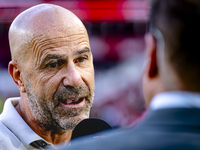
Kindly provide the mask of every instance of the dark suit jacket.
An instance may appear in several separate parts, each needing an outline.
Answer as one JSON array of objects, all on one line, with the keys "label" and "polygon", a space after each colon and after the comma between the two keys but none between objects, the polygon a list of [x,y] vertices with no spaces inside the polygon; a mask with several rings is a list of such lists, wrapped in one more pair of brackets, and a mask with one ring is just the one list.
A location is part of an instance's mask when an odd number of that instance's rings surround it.
[{"label": "dark suit jacket", "polygon": [[188,109],[190,108],[175,108],[171,109],[162,109],[153,111],[149,111],[147,117],[138,125],[131,129],[126,129],[115,131],[108,133],[104,134],[104,137],[97,139],[90,140],[86,141],[77,141],[70,146],[64,147],[58,150],[162,150],[181,150],[185,149],[189,150],[200,149],[200,109],[194,108]]}]

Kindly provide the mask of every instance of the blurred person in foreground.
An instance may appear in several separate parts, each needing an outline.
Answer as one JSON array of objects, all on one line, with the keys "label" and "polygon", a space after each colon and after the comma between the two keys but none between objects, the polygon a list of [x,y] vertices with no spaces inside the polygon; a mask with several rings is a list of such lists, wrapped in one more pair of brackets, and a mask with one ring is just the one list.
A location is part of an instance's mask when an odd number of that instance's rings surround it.
[{"label": "blurred person in foreground", "polygon": [[0,116],[0,149],[7,150],[27,150],[53,148],[58,144],[63,143],[68,143],[71,138],[72,131],[77,124],[84,119],[89,117],[89,113],[93,102],[94,82],[93,58],[90,48],[88,36],[87,32],[82,22],[71,12],[62,7],[50,4],[40,4],[30,8],[18,15],[11,25],[9,31],[9,40],[12,59],[9,64],[8,70],[13,79],[20,91],[20,97],[7,99],[5,103],[3,112]]},{"label": "blurred person in foreground", "polygon": [[84,142],[79,141],[59,150],[109,150],[139,150],[143,149],[147,150],[164,149],[168,150],[187,149],[200,149],[200,79],[200,50],[199,46],[200,28],[200,0],[154,0],[151,2],[150,25],[150,32],[145,37],[147,57],[143,74],[143,90],[145,99],[149,107],[149,111],[145,119],[140,123],[131,129],[121,129],[118,131],[102,134],[102,138],[95,139]]}]

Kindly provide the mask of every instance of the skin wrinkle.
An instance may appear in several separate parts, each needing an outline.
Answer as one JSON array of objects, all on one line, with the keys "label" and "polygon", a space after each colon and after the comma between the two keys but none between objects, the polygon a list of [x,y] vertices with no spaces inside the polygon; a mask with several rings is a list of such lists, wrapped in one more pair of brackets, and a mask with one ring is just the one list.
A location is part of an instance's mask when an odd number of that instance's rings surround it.
[{"label": "skin wrinkle", "polygon": [[[72,39],[70,40],[66,39],[73,36],[74,37],[78,36],[79,35],[83,35],[81,34],[76,34],[74,35],[68,35],[65,37],[58,37],[46,39],[42,40],[42,37],[41,35],[37,37],[33,38],[32,42],[31,42],[33,46],[32,47],[34,53],[37,59],[36,60],[36,66],[38,66],[39,62],[39,60],[43,54],[41,54],[45,52],[43,51],[50,50],[54,50],[52,49],[56,48],[54,40],[62,39],[59,42],[59,44],[63,44],[63,46],[67,45],[66,42],[66,41],[71,42],[75,41],[77,42],[72,45],[78,45],[84,41],[85,41],[85,37],[87,37],[86,35],[81,37],[78,37],[72,40]],[[36,41],[40,41],[40,43],[38,42]],[[88,39],[87,42],[89,42]],[[50,42],[51,44],[51,45],[49,44]],[[41,38],[39,38],[40,36]]]},{"label": "skin wrinkle", "polygon": [[[40,59],[43,54],[46,50],[50,50],[51,51],[55,48],[57,47],[55,46],[54,45],[52,41],[51,43],[52,39],[48,39],[44,40],[43,41],[41,40],[37,40],[42,42],[39,44],[38,42],[34,42],[36,43],[34,49],[33,47],[33,51],[37,59],[36,60],[36,66],[38,66],[39,62]],[[60,41],[60,43],[64,43],[64,41]],[[49,44],[50,42],[51,44],[51,45]],[[58,39],[57,37],[56,39]]]}]

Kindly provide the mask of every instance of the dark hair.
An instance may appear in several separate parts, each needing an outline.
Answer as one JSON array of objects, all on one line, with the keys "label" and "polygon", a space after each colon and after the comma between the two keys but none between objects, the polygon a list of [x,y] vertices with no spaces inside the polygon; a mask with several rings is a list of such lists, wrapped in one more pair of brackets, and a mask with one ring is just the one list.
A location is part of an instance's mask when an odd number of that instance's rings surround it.
[{"label": "dark hair", "polygon": [[155,28],[159,29],[163,35],[165,43],[165,51],[166,57],[172,67],[180,78],[183,83],[187,88],[187,90],[200,91],[200,0],[152,0],[151,4],[150,23],[150,28]]}]

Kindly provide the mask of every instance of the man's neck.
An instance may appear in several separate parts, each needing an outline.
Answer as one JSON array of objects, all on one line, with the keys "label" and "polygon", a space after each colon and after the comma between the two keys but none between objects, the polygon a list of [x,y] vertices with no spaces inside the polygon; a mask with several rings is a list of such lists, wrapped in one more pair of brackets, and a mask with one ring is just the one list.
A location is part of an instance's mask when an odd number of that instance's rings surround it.
[{"label": "man's neck", "polygon": [[71,139],[72,131],[74,130],[65,130],[62,132],[50,131],[45,130],[45,128],[40,126],[40,125],[37,124],[34,120],[35,120],[30,111],[23,109],[22,108],[20,104],[20,101],[19,104],[15,107],[17,111],[19,114],[23,119],[29,126],[32,130],[42,138],[48,142],[54,144],[52,145],[56,145],[62,143],[63,143],[67,144]]}]

